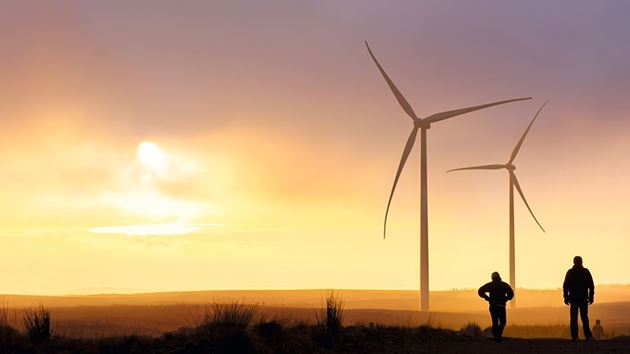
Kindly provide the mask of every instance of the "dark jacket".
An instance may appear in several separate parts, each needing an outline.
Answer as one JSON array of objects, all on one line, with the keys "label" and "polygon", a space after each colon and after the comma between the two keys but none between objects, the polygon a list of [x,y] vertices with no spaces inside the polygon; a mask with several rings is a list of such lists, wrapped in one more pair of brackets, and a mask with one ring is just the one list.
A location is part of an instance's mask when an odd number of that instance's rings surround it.
[{"label": "dark jacket", "polygon": [[563,292],[565,300],[569,300],[571,302],[579,302],[591,300],[594,296],[594,283],[590,271],[582,266],[575,265],[567,271],[563,285]]},{"label": "dark jacket", "polygon": [[[479,288],[478,292],[479,296],[489,301],[490,305],[496,305],[505,306],[506,302],[512,299],[514,295],[513,291],[510,285],[500,280],[494,280],[486,284]],[[489,296],[485,294],[489,292]]]}]

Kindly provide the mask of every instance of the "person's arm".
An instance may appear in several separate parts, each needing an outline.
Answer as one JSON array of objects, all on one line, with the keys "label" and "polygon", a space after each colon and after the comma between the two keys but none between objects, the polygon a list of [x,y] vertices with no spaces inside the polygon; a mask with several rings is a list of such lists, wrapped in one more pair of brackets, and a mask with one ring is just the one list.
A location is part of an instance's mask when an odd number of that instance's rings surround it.
[{"label": "person's arm", "polygon": [[478,289],[478,294],[479,296],[487,301],[491,300],[490,299],[488,295],[486,294],[489,290],[488,288],[488,284],[486,284],[484,285]]},{"label": "person's arm", "polygon": [[594,300],[594,282],[591,274],[589,270],[587,269],[586,269],[588,285],[589,293],[589,304],[593,304]]},{"label": "person's arm", "polygon": [[510,285],[506,283],[506,298],[508,301],[513,299],[514,295],[514,292]]},{"label": "person's arm", "polygon": [[569,277],[571,270],[568,270],[565,276],[565,278],[563,284],[563,291],[564,303],[567,304],[569,303]]}]

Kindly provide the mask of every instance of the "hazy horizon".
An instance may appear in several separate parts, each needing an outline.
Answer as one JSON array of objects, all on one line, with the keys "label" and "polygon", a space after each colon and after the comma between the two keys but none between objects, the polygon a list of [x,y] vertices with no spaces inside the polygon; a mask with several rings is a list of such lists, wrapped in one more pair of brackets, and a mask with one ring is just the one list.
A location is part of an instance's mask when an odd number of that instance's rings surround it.
[{"label": "hazy horizon", "polygon": [[[0,293],[0,297],[4,295],[15,296],[73,296],[110,295],[137,295],[169,293],[220,292],[276,292],[299,291],[373,291],[396,292],[417,292],[419,289],[409,288],[229,288],[169,289],[156,289],[148,290],[128,288],[97,287],[93,288],[73,289],[66,292],[50,293],[12,293],[8,292]],[[479,287],[472,287],[470,288],[460,288],[430,289],[430,293],[440,293],[477,291]],[[528,291],[540,291],[545,292],[562,290],[562,286],[551,288],[531,288],[518,286],[517,289]],[[608,284],[597,284],[597,287],[612,288],[630,287],[630,283],[626,284],[618,283],[612,283]],[[559,301],[558,306],[562,305]]]}]

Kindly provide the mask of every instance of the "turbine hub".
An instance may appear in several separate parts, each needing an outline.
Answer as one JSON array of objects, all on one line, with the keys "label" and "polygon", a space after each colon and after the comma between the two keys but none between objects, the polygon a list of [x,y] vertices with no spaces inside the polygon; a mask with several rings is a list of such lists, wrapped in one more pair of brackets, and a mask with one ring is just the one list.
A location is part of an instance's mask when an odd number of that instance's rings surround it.
[{"label": "turbine hub", "polygon": [[516,168],[516,166],[512,164],[509,164],[505,167],[510,171],[514,171]]},{"label": "turbine hub", "polygon": [[425,120],[421,119],[415,119],[414,122],[414,127],[419,128],[425,129],[429,129],[431,125],[430,123]]}]

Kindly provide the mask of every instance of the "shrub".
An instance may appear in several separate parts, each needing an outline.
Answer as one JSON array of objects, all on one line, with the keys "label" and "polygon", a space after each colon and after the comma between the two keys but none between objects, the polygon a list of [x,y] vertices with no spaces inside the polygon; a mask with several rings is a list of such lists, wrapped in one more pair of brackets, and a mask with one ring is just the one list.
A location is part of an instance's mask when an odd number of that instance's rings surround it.
[{"label": "shrub", "polygon": [[10,352],[9,348],[19,335],[16,329],[11,326],[11,322],[9,318],[9,313],[10,313],[8,305],[6,304],[0,305],[0,351],[3,353],[8,353]]},{"label": "shrub", "polygon": [[254,307],[235,302],[222,304],[220,303],[213,303],[206,309],[201,324],[195,328],[199,341],[193,345],[201,345],[190,350],[196,352],[208,349],[211,353],[252,353],[255,351],[253,342],[247,330],[250,324],[256,315],[256,311]]},{"label": "shrub", "polygon": [[474,338],[481,338],[485,337],[484,332],[478,324],[474,322],[470,322],[460,329],[460,333],[469,337]]},{"label": "shrub", "polygon": [[344,310],[344,303],[340,296],[333,291],[331,291],[323,302],[321,311],[316,315],[318,325],[325,328],[333,337],[337,337],[342,327],[343,314]]},{"label": "shrub", "polygon": [[34,307],[26,310],[23,320],[26,332],[30,340],[34,342],[43,342],[49,340],[51,336],[51,316],[49,311],[40,305],[39,307]]},{"label": "shrub", "polygon": [[254,327],[254,332],[257,336],[261,338],[263,342],[267,345],[273,346],[277,346],[281,344],[285,339],[285,334],[283,325],[279,321],[274,320],[257,323]]},{"label": "shrub", "polygon": [[235,301],[235,302],[224,304],[218,303],[214,303],[210,305],[209,313],[206,313],[201,325],[202,327],[210,325],[215,326],[231,327],[240,330],[245,330],[250,325],[256,314],[256,310],[252,306],[248,306]]}]

